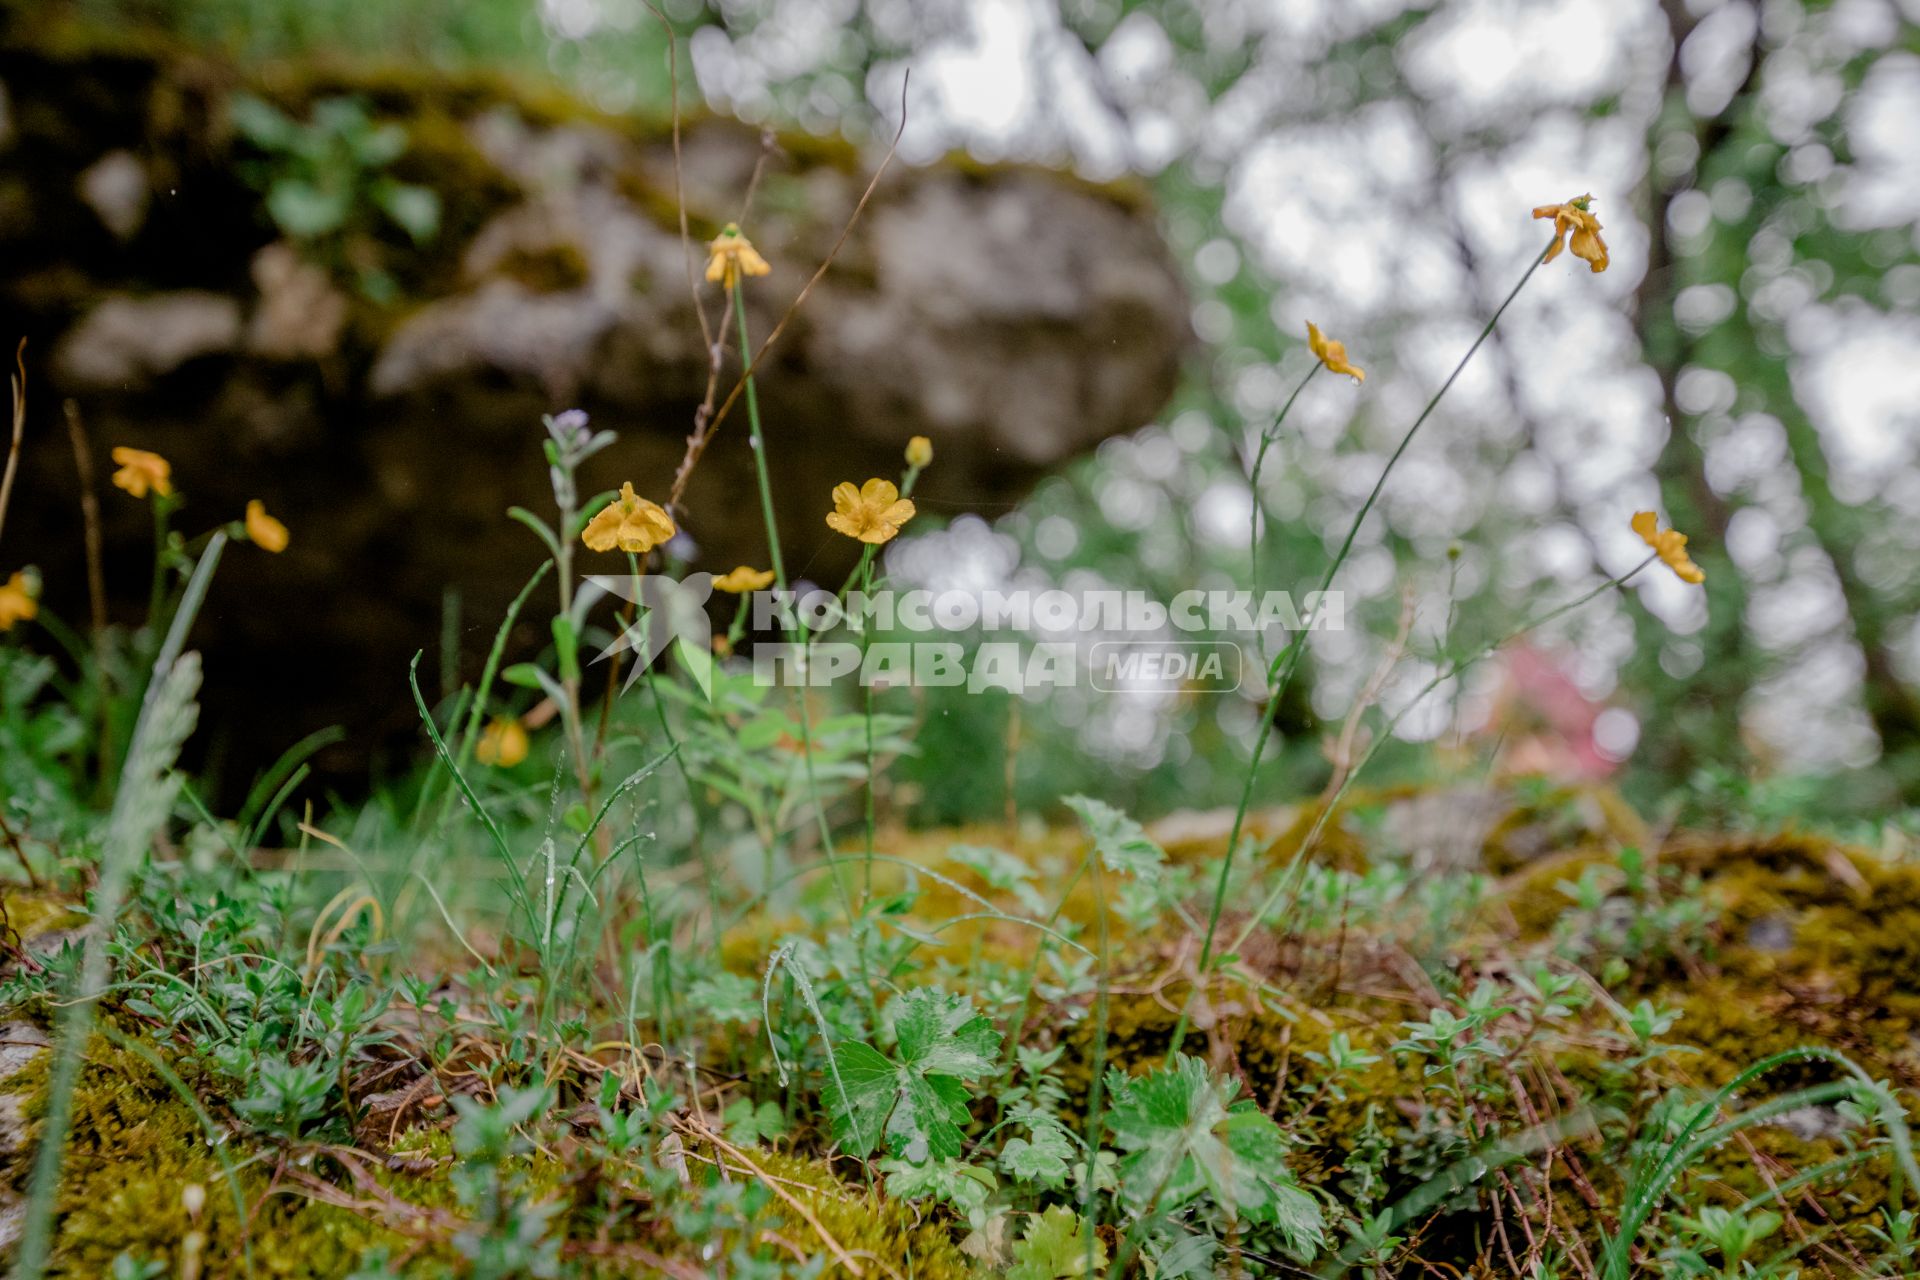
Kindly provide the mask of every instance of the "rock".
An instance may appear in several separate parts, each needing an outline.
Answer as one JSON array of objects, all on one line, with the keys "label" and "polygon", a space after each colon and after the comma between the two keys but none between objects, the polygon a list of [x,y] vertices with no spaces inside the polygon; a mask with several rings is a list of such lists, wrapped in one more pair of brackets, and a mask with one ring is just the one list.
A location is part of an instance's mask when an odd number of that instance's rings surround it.
[{"label": "rock", "polygon": [[[11,1020],[0,1024],[0,1084],[31,1065],[50,1045],[49,1037],[34,1024],[20,1020]],[[7,1149],[0,1141],[0,1154],[4,1154]]]},{"label": "rock", "polygon": [[144,220],[149,197],[148,181],[144,168],[134,154],[124,149],[117,149],[108,153],[81,174],[80,183],[81,194],[113,235],[123,241],[131,239]]},{"label": "rock", "polygon": [[[207,722],[230,735],[214,749],[247,771],[315,728],[342,723],[351,742],[315,762],[329,782],[363,771],[368,742],[401,745],[417,737],[405,669],[414,651],[435,646],[449,595],[460,600],[459,661],[472,678],[504,607],[537,564],[541,550],[506,508],[549,509],[540,415],[578,406],[620,437],[582,479],[589,494],[630,482],[655,500],[667,497],[708,384],[722,295],[702,279],[706,239],[732,218],[760,168],[746,229],[774,269],[749,285],[746,318],[756,344],[773,331],[840,239],[878,160],[846,145],[700,116],[682,130],[682,175],[692,244],[682,238],[669,134],[489,79],[279,67],[270,80],[161,53],[73,54],[70,42],[52,50],[0,44],[0,78],[13,94],[16,136],[0,163],[0,251],[33,269],[0,278],[0,301],[27,326],[32,415],[13,555],[44,569],[48,607],[71,619],[87,616],[75,472],[57,407],[73,397],[99,456],[124,443],[168,456],[186,503],[177,525],[193,537],[261,499],[293,534],[283,556],[236,546],[223,562],[194,640],[208,659]],[[908,438],[928,435],[938,456],[915,492],[927,516],[1012,502],[1050,466],[1150,420],[1170,396],[1190,334],[1182,276],[1135,192],[1031,168],[895,164],[764,364],[758,383],[787,561],[836,583],[858,550],[823,524],[835,483],[898,474]],[[405,125],[409,147],[380,177],[433,191],[442,211],[438,232],[419,244],[369,203],[318,240],[289,243],[243,175],[272,167],[228,126],[228,97],[243,88],[302,122],[325,97],[356,96],[374,120]],[[691,477],[678,515],[701,568],[767,562],[744,408],[736,404]],[[144,508],[103,493],[109,583],[120,621],[141,619],[152,532]],[[123,241],[81,189],[113,186],[76,159],[137,153],[151,204]],[[511,642],[509,659],[529,656],[548,631],[537,601]],[[739,374],[730,351],[717,380],[723,398]]]},{"label": "rock", "polygon": [[1772,913],[1751,921],[1746,928],[1745,944],[1753,950],[1770,954],[1784,954],[1791,950],[1795,941],[1796,928],[1792,917],[1782,913]]},{"label": "rock", "polygon": [[321,268],[301,260],[296,249],[283,241],[262,248],[254,257],[249,271],[260,298],[248,325],[247,346],[251,352],[274,359],[316,359],[335,353],[349,313],[349,301]]},{"label": "rock", "polygon": [[[30,1122],[26,1114],[27,1094],[7,1090],[9,1080],[38,1060],[51,1047],[48,1037],[34,1024],[21,1020],[10,1020],[0,1024],[0,1165],[10,1164],[24,1150]],[[0,1257],[15,1245],[24,1225],[24,1197],[8,1186],[0,1183]]]},{"label": "rock", "polygon": [[107,297],[61,339],[55,355],[55,367],[64,386],[74,391],[138,390],[194,358],[233,351],[241,333],[241,307],[235,299],[203,290],[187,290],[144,298],[121,295]]},{"label": "rock", "polygon": [[1800,1141],[1809,1143],[1836,1137],[1849,1129],[1849,1122],[1835,1107],[1811,1104],[1784,1112],[1774,1118],[1772,1124],[1791,1133]]}]

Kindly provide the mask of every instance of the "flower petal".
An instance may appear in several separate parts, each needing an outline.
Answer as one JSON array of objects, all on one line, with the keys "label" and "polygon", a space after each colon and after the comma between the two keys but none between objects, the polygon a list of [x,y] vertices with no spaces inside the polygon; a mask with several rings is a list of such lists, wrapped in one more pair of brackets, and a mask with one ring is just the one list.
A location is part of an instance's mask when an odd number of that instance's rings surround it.
[{"label": "flower petal", "polygon": [[620,504],[616,501],[604,508],[591,519],[582,531],[582,540],[589,549],[601,552],[612,550],[617,544],[623,520]]}]

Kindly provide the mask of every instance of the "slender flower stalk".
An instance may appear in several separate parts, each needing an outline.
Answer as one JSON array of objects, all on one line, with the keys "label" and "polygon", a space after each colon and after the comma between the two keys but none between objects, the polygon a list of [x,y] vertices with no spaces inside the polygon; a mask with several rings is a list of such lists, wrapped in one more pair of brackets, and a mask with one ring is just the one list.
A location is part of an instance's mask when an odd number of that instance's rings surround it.
[{"label": "slender flower stalk", "polygon": [[[1218,926],[1259,769],[1283,699],[1299,661],[1306,629],[1302,628],[1276,656],[1268,670],[1269,698],[1245,775],[1216,886],[1198,964],[1198,978],[1177,1022],[1168,1052],[1169,1059],[1179,1049],[1187,1027],[1192,1003],[1207,982]],[[1316,597],[1324,596],[1347,559],[1360,530],[1378,500],[1390,475],[1428,419],[1511,305],[1560,240],[1558,235],[1536,256],[1401,439],[1351,523],[1341,545],[1323,575]]]},{"label": "slender flower stalk", "polygon": [[1250,520],[1250,583],[1253,590],[1258,591],[1260,579],[1259,569],[1260,555],[1260,526],[1263,513],[1259,485],[1259,480],[1265,457],[1272,444],[1276,442],[1279,430],[1298,397],[1321,369],[1326,367],[1324,360],[1317,359],[1284,403],[1271,424],[1262,432],[1249,478],[1249,484],[1252,498]]},{"label": "slender flower stalk", "polygon": [[[754,457],[763,517],[769,541],[770,562],[778,588],[784,592],[789,584],[785,569],[774,509],[767,455],[758,406],[756,381],[750,371],[745,377],[745,395],[750,427],[750,447]],[[743,359],[752,351],[741,284],[737,275],[731,283],[740,347]]]},{"label": "slender flower stalk", "polygon": [[[771,563],[777,588],[785,595],[789,587],[773,504],[771,482],[755,380],[749,368],[744,380],[750,431],[750,446],[754,456]],[[811,735],[811,716],[804,679],[797,695],[802,756],[823,849],[831,867],[835,889],[850,929],[855,928],[857,917],[851,894],[843,877],[818,782]],[[741,281],[737,274],[728,282],[733,298],[742,361],[750,361],[751,346]],[[863,985],[874,1024],[879,1026],[879,1008],[873,984],[866,970],[866,951],[855,941]],[[795,611],[804,659],[808,642],[806,622]]]}]

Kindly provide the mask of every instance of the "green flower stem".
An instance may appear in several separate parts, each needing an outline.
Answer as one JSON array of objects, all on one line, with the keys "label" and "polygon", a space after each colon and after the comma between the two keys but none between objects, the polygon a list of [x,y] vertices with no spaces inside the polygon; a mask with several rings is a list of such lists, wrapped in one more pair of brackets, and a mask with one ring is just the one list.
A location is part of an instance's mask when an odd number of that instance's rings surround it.
[{"label": "green flower stem", "polygon": [[[874,730],[874,701],[872,683],[863,679],[866,767],[867,773],[865,792],[865,853],[863,868],[862,910],[872,897],[872,874],[875,851],[876,809],[875,785],[876,777]],[[863,558],[865,576],[863,589],[869,597],[873,594],[875,583],[871,555]],[[862,668],[864,672],[866,658],[871,639],[871,629],[863,625],[861,629]]]},{"label": "green flower stem", "polygon": [[1260,497],[1259,479],[1266,454],[1277,438],[1277,433],[1297,399],[1306,386],[1325,365],[1324,361],[1316,360],[1303,379],[1298,383],[1281,408],[1272,423],[1262,432],[1249,479],[1251,499],[1249,550],[1250,554],[1250,585],[1255,592],[1259,589],[1260,526],[1263,509]]},{"label": "green flower stem", "polygon": [[[1275,719],[1303,650],[1304,629],[1277,655],[1267,672],[1272,689],[1245,776],[1221,867],[1198,962],[1197,979],[1177,1021],[1168,1052],[1169,1059],[1179,1049],[1185,1033],[1193,1000],[1205,985],[1235,857],[1264,753],[1274,728]],[[1402,438],[1354,518],[1339,549],[1323,575],[1318,594],[1323,595],[1330,588],[1395,467],[1431,414],[1491,333],[1558,240],[1558,235],[1537,255]]]},{"label": "green flower stem", "polygon": [[148,626],[157,638],[162,623],[162,613],[166,596],[166,575],[169,499],[156,491],[151,503],[154,523],[154,559],[148,615]]},{"label": "green flower stem", "polygon": [[732,284],[734,308],[742,361],[748,363],[748,369],[744,376],[746,403],[750,427],[750,444],[754,457],[763,517],[769,541],[770,559],[778,588],[784,592],[788,586],[774,509],[771,483],[764,437],[758,406],[756,381],[751,371],[751,346],[741,285],[737,277]]},{"label": "green flower stem", "polygon": [[[752,351],[741,282],[736,278],[731,285],[741,358],[744,366],[745,397],[764,522],[769,542],[771,564],[779,591],[784,595],[789,588],[776,522],[764,434],[758,406],[756,381],[752,372]],[[813,758],[810,711],[807,695],[809,675],[803,662],[801,686],[797,694],[804,766],[823,849],[832,867],[834,885],[850,930],[855,930],[856,910],[841,870],[819,786]],[[877,997],[867,969],[865,949],[855,938],[861,978],[875,1028],[880,1025]],[[809,645],[804,617],[796,612],[803,658]]]}]

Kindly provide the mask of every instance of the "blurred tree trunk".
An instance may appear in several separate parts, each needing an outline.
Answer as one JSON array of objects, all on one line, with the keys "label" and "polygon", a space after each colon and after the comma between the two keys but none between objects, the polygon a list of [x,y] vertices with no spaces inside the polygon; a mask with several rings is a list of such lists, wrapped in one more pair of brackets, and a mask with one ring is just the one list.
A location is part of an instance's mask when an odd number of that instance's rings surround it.
[{"label": "blurred tree trunk", "polygon": [[[1650,139],[1649,154],[1656,157],[1677,130],[1690,131],[1697,148],[1695,162],[1676,177],[1651,173],[1649,265],[1638,297],[1645,358],[1659,378],[1671,433],[1655,468],[1674,523],[1696,539],[1697,557],[1708,565],[1710,622],[1701,636],[1703,663],[1684,683],[1650,671],[1662,706],[1688,705],[1663,765],[1684,769],[1718,757],[1739,740],[1741,701],[1754,678],[1774,659],[1750,637],[1743,616],[1748,598],[1741,575],[1725,555],[1723,542],[1737,505],[1713,489],[1706,475],[1704,453],[1675,397],[1679,373],[1692,363],[1734,375],[1741,401],[1779,420],[1806,507],[1805,534],[1831,564],[1847,614],[1843,621],[1862,658],[1863,704],[1888,758],[1920,749],[1920,697],[1899,675],[1889,632],[1895,609],[1859,572],[1852,549],[1862,530],[1862,512],[1834,494],[1822,440],[1795,393],[1785,358],[1763,354],[1786,349],[1784,334],[1752,310],[1742,279],[1752,238],[1779,215],[1783,202],[1804,197],[1777,178],[1777,163],[1785,149],[1757,117],[1754,96],[1768,50],[1756,27],[1744,80],[1719,114],[1698,118],[1688,111],[1680,51],[1695,22],[1680,0],[1664,0],[1671,41],[1664,108]],[[1732,239],[1738,251],[1713,255],[1722,269],[1703,262],[1695,271],[1676,257],[1669,217],[1675,199],[1689,189],[1709,190],[1726,177],[1744,182],[1753,196],[1744,217],[1715,231]],[[1736,290],[1732,313],[1713,330],[1708,351],[1674,321],[1674,301],[1684,286],[1712,282]]]},{"label": "blurred tree trunk", "polygon": [[1656,160],[1650,163],[1647,220],[1650,238],[1647,268],[1635,299],[1644,359],[1659,379],[1669,435],[1654,469],[1671,522],[1695,540],[1695,554],[1707,571],[1708,624],[1696,638],[1702,650],[1695,672],[1676,677],[1654,658],[1643,673],[1654,705],[1670,709],[1670,718],[1648,742],[1658,768],[1669,776],[1682,777],[1739,746],[1741,705],[1759,659],[1742,622],[1747,603],[1745,584],[1723,550],[1734,506],[1714,490],[1706,475],[1704,454],[1677,399],[1678,376],[1693,358],[1693,339],[1675,322],[1674,302],[1687,281],[1684,263],[1676,259],[1670,215],[1676,197],[1697,186],[1703,162],[1731,133],[1725,121],[1744,107],[1757,73],[1760,52],[1756,41],[1746,80],[1717,118],[1696,118],[1686,104],[1686,81],[1679,54],[1694,22],[1679,0],[1665,0],[1671,42],[1661,109],[1648,138],[1648,156],[1659,157],[1663,143],[1679,132],[1690,133],[1697,146],[1695,164],[1681,172],[1663,176]]}]

